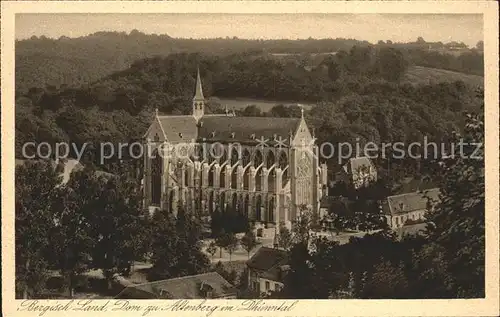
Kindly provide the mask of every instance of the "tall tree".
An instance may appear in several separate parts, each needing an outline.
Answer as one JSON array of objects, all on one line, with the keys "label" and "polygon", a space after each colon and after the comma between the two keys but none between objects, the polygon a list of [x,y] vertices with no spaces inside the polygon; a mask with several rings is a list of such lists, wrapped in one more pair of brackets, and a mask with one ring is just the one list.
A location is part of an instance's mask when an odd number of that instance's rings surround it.
[{"label": "tall tree", "polygon": [[[428,229],[428,235],[436,250],[440,250],[444,260],[447,264],[449,277],[446,281],[446,286],[451,296],[468,297],[483,297],[485,293],[484,261],[485,257],[485,216],[484,139],[484,115],[481,107],[477,114],[467,114],[464,136],[457,136],[457,145],[461,138],[464,144],[462,153],[448,158],[443,161],[443,182],[440,187],[441,191],[440,202],[429,214],[427,218],[430,222]],[[482,92],[478,97],[483,98]]]},{"label": "tall tree", "polygon": [[293,244],[293,237],[291,231],[282,223],[281,222],[279,229],[278,242],[278,246],[283,249],[288,251],[292,246]]},{"label": "tall tree", "polygon": [[396,266],[387,261],[383,261],[377,265],[376,264],[375,270],[368,280],[363,288],[362,293],[363,298],[391,298],[395,299],[400,298],[408,298],[408,282],[404,272],[403,265],[401,264]]},{"label": "tall tree", "polygon": [[256,247],[258,243],[256,239],[255,233],[251,230],[248,230],[242,238],[240,243],[243,248],[247,251],[248,257],[249,259],[250,252]]},{"label": "tall tree", "polygon": [[408,68],[408,64],[403,55],[401,51],[388,47],[384,47],[379,50],[376,64],[377,70],[381,77],[389,81],[396,81],[400,80]]},{"label": "tall tree", "polygon": [[45,273],[48,266],[45,253],[50,245],[49,236],[50,229],[54,226],[53,203],[58,190],[57,186],[61,183],[62,178],[49,161],[32,162],[16,167],[15,180],[15,240],[16,292],[25,299],[33,296],[43,290],[46,277]]},{"label": "tall tree", "polygon": [[176,266],[175,275],[177,276],[192,275],[205,272],[209,267],[210,262],[206,255],[202,252],[201,245],[201,241],[202,227],[198,219],[194,216],[192,212],[187,212],[185,208],[181,206],[177,212],[176,227],[177,235],[178,239],[176,248],[179,260]]},{"label": "tall tree", "polygon": [[289,263],[290,267],[288,273],[285,277],[282,295],[286,298],[303,299],[312,298],[316,298],[313,289],[313,269],[310,265],[310,256],[307,245],[301,241],[293,246],[290,252],[290,259]]},{"label": "tall tree", "polygon": [[90,268],[92,251],[95,247],[97,242],[93,234],[93,214],[100,209],[100,198],[103,182],[98,179],[94,171],[88,167],[80,171],[73,172],[66,186],[62,187],[56,199],[54,211],[54,226],[50,235],[52,251],[56,258],[57,266],[65,279],[69,295],[72,298],[76,281],[79,275]]},{"label": "tall tree", "polygon": [[238,246],[239,241],[234,233],[231,234],[227,236],[228,242],[227,240],[225,248],[229,255],[229,261],[231,261],[231,259],[232,255],[237,248]]},{"label": "tall tree", "polygon": [[141,236],[140,232],[143,227],[143,223],[141,220],[141,211],[142,211],[140,191],[135,180],[131,179],[125,175],[122,177],[112,177],[105,182],[100,200],[99,210],[95,210],[93,221],[95,230],[94,232],[97,243],[93,253],[92,259],[95,267],[102,269],[104,275],[108,281],[108,288],[111,288],[111,280],[114,274],[118,273],[122,274],[130,272],[131,263],[135,260],[140,257],[140,253],[143,249],[141,243]]},{"label": "tall tree", "polygon": [[215,241],[211,241],[206,250],[211,256],[213,258],[217,250],[217,247]]},{"label": "tall tree", "polygon": [[175,218],[172,213],[165,210],[157,210],[154,214],[151,221],[151,251],[152,255],[151,257],[152,267],[150,277],[151,280],[155,280],[166,279],[175,277],[173,273],[173,269],[178,263],[179,259],[177,245],[178,238],[176,228]]},{"label": "tall tree", "polygon": [[305,205],[301,205],[299,208],[299,214],[292,228],[293,238],[295,243],[304,243],[307,247],[311,240],[311,234],[310,230],[313,222],[312,210]]}]

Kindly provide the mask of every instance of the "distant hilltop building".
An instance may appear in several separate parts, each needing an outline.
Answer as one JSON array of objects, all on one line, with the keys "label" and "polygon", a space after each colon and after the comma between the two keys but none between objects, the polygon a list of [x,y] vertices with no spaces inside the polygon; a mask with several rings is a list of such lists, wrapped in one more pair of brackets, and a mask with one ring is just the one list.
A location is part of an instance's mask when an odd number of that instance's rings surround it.
[{"label": "distant hilltop building", "polygon": [[[259,225],[271,227],[280,222],[284,222],[288,226],[295,218],[301,205],[306,205],[314,212],[318,212],[322,193],[321,189],[326,183],[326,164],[320,164],[315,154],[317,147],[303,116],[299,118],[238,117],[234,113],[218,114],[205,114],[205,103],[199,71],[198,71],[191,115],[167,116],[156,114],[144,137],[145,144],[151,147],[152,156],[145,155],[144,192],[145,196],[144,207],[152,210],[156,208],[165,209],[175,213],[181,204],[190,209],[210,214],[217,209],[224,211],[230,208],[244,214]],[[263,235],[275,234],[274,230]]]}]

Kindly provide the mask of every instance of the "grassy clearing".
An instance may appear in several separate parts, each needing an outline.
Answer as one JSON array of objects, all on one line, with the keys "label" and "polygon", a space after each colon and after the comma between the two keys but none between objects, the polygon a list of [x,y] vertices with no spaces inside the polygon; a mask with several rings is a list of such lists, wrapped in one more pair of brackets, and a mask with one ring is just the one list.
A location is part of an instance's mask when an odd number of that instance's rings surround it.
[{"label": "grassy clearing", "polygon": [[484,86],[484,79],[482,76],[472,75],[441,69],[432,68],[417,66],[411,66],[408,70],[404,77],[403,81],[408,82],[414,84],[424,84],[444,82],[454,82],[460,80],[467,84],[475,86]]},{"label": "grassy clearing", "polygon": [[[417,66],[413,66],[409,68],[402,81],[417,85],[426,84],[433,84],[443,82],[454,82],[460,80],[469,85],[478,86],[484,86],[484,77],[475,75],[471,75],[447,70]],[[242,110],[251,105],[255,105],[260,108],[262,112],[269,112],[273,106],[281,104],[289,106],[290,105],[295,105],[299,102],[290,101],[286,102],[275,101],[262,99],[242,98],[215,98],[224,108],[226,105],[229,110],[233,109]],[[307,111],[314,105],[306,103],[300,103]]]}]

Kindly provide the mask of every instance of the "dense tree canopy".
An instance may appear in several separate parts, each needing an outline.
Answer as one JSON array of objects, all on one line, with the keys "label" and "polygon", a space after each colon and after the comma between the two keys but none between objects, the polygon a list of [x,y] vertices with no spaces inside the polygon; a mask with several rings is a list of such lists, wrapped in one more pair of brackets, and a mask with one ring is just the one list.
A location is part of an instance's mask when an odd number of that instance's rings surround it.
[{"label": "dense tree canopy", "polygon": [[[26,91],[32,87],[42,88],[46,85],[66,85],[73,86],[86,85],[114,72],[126,69],[135,61],[142,58],[185,52],[202,52],[222,56],[243,53],[249,55],[267,53],[283,61],[298,60],[302,64],[318,65],[327,53],[342,51],[348,51],[354,46],[365,47],[371,44],[367,42],[350,39],[259,40],[251,40],[232,38],[204,39],[177,39],[164,35],[147,35],[135,30],[128,34],[116,32],[98,32],[87,36],[76,38],[61,37],[57,39],[51,39],[43,36],[16,41],[16,83],[17,91]],[[424,40],[411,43],[380,42],[374,47],[399,49],[413,65],[442,68],[476,74],[483,74],[482,45],[477,45],[477,50],[468,50],[456,57],[449,48],[467,47],[459,43],[429,43]],[[117,52],[116,47],[122,48]]]},{"label": "dense tree canopy", "polygon": [[434,209],[428,209],[428,223],[425,236],[405,237],[401,240],[396,239],[395,235],[385,230],[359,238],[353,238],[346,244],[341,245],[323,238],[317,238],[313,240],[314,247],[308,251],[301,242],[291,248],[290,270],[283,291],[271,296],[275,297],[296,298],[344,298],[348,295],[355,298],[484,298],[485,286],[484,266],[485,262],[484,147],[484,116],[480,108],[477,113],[467,114],[463,136],[455,136],[457,143],[461,137],[468,145],[464,147],[463,154],[441,159],[438,172],[444,174],[439,185],[441,191],[440,200]]},{"label": "dense tree canopy", "polygon": [[[189,210],[180,210],[176,218],[167,211],[156,211],[151,219],[140,213],[139,179],[141,162],[131,159],[127,148],[103,163],[99,142],[131,143],[140,139],[150,123],[155,109],[167,114],[189,114],[197,66],[202,73],[205,96],[261,98],[276,101],[276,106],[266,113],[254,105],[237,112],[243,116],[299,117],[300,108],[284,106],[290,101],[313,104],[304,115],[319,143],[383,143],[423,141],[451,142],[461,135],[470,142],[484,142],[481,98],[475,97],[475,88],[461,81],[410,83],[405,77],[409,66],[416,65],[483,74],[481,47],[458,55],[444,54],[437,50],[461,46],[426,42],[422,38],[413,43],[380,42],[376,45],[352,40],[251,41],[235,39],[185,40],[159,35],[146,35],[136,31],[128,34],[103,32],[76,39],[35,38],[16,42],[16,156],[32,155],[35,149],[22,147],[29,142],[53,144],[64,141],[75,145],[70,156],[85,146],[84,164],[91,167],[74,174],[68,183],[61,185],[57,172],[47,163],[17,168],[16,174],[16,288],[25,298],[40,293],[48,267],[58,271],[66,278],[71,295],[77,275],[91,268],[101,268],[109,279],[115,273],[126,273],[131,261],[149,256],[153,265],[150,279],[168,278],[203,272],[209,269],[209,260],[200,249],[201,225]],[[428,236],[398,241],[385,231],[357,239],[343,245],[312,237],[308,229],[318,221],[304,216],[289,233],[282,229],[279,244],[291,251],[291,268],[282,294],[289,298],[328,298],[346,296],[361,298],[380,298],[479,297],[484,295],[484,161],[459,158],[443,159],[440,155],[428,160],[378,158],[374,161],[385,181],[355,192],[340,188],[332,189],[353,200],[354,217],[344,216],[339,223],[370,229],[378,216],[377,201],[392,191],[401,179],[410,176],[422,179],[432,176],[432,181],[440,183],[442,201],[431,214]],[[250,224],[231,209],[212,216],[212,228],[220,246],[231,252],[235,233],[248,231]],[[121,180],[97,177],[94,166],[125,178]],[[208,103],[207,112],[223,112],[222,105],[213,97]],[[338,171],[344,163],[334,157],[326,160],[330,170]],[[243,245],[253,245],[255,236],[246,235]],[[200,50],[200,46],[208,54],[186,53]],[[115,54],[117,44],[126,53]],[[309,54],[317,51],[336,54]],[[163,58],[150,56],[171,53]],[[366,219],[368,209],[373,218]],[[119,226],[119,231],[109,229]]]}]

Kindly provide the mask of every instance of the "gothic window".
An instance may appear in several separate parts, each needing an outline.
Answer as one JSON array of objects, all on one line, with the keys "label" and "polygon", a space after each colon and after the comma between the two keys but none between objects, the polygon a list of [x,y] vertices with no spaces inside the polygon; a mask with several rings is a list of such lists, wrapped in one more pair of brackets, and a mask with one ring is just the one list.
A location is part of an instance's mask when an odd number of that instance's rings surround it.
[{"label": "gothic window", "polygon": [[256,200],[255,211],[255,217],[257,221],[261,221],[261,213],[262,203],[262,199],[260,195],[258,195]]},{"label": "gothic window", "polygon": [[[262,185],[261,183],[262,179],[262,168],[260,168],[255,176],[255,183],[256,191],[261,191]],[[254,166],[256,167],[260,166],[263,162],[263,159],[261,151],[257,150],[255,154],[254,161]]]},{"label": "gothic window", "polygon": [[274,192],[275,186],[276,174],[276,170],[273,168],[269,173],[267,180],[268,182],[268,191],[270,192]]},{"label": "gothic window", "polygon": [[153,205],[160,205],[161,199],[161,190],[162,168],[162,158],[156,150],[151,161],[151,201]]},{"label": "gothic window", "polygon": [[236,164],[239,161],[240,157],[239,151],[235,148],[232,148],[231,151],[231,164],[232,166]]},{"label": "gothic window", "polygon": [[217,143],[210,145],[210,153],[209,151],[210,159],[211,161],[216,160],[217,160],[220,162],[224,161],[223,160],[224,152],[223,146],[221,144]]},{"label": "gothic window", "polygon": [[220,148],[221,147],[220,153],[221,153],[219,161],[220,164],[225,163],[228,158],[227,152],[221,144]]},{"label": "gothic window", "polygon": [[256,172],[254,183],[255,181],[255,190],[257,191],[261,191],[262,189],[262,168],[260,168],[257,173]]},{"label": "gothic window", "polygon": [[232,210],[235,211],[239,211],[238,208],[238,198],[236,193],[233,193],[232,198]]},{"label": "gothic window", "polygon": [[311,161],[308,155],[304,152],[302,152],[300,158],[298,162],[297,171],[298,177],[308,177],[312,175],[311,172]]},{"label": "gothic window", "polygon": [[255,152],[254,161],[254,167],[258,167],[263,161],[263,157],[261,152],[262,151],[258,150]]},{"label": "gothic window", "polygon": [[249,210],[249,197],[250,196],[246,195],[244,201],[243,209],[243,214],[248,218],[249,214],[248,216]]},{"label": "gothic window", "polygon": [[288,165],[288,161],[287,156],[285,152],[286,151],[281,151],[280,154],[278,163],[279,167],[283,170]]},{"label": "gothic window", "polygon": [[160,138],[159,140],[159,136],[158,133],[155,133],[154,140],[154,142],[159,142]]},{"label": "gothic window", "polygon": [[269,222],[273,222],[275,221],[274,216],[275,202],[274,197],[270,199],[269,204],[267,215],[268,215],[267,220]]},{"label": "gothic window", "polygon": [[212,214],[214,210],[214,192],[210,192],[209,195],[208,208],[209,214]]},{"label": "gothic window", "polygon": [[272,151],[270,151],[267,153],[266,164],[267,168],[269,168],[275,163],[275,159],[274,154]]},{"label": "gothic window", "polygon": [[186,144],[181,144],[179,147],[179,152],[178,154],[180,159],[183,160],[187,158],[188,158],[188,151],[189,153],[188,145]]},{"label": "gothic window", "polygon": [[243,179],[243,189],[245,190],[249,190],[250,175],[250,167],[248,167],[244,170]]},{"label": "gothic window", "polygon": [[231,178],[231,188],[233,189],[237,189],[238,179],[237,175],[238,171],[238,167],[234,167],[233,169],[232,167]]},{"label": "gothic window", "polygon": [[202,144],[196,144],[195,147],[195,159],[198,161],[203,161],[205,152],[204,153],[204,148]]},{"label": "gothic window", "polygon": [[248,149],[245,149],[243,152],[242,158],[242,162],[244,167],[248,165],[249,162],[250,164],[251,155]]},{"label": "gothic window", "polygon": [[226,186],[226,168],[224,167],[221,172],[220,175],[220,188],[225,188]]},{"label": "gothic window", "polygon": [[211,166],[208,172],[208,187],[213,187],[214,185],[214,175],[216,171],[215,168],[215,164]]},{"label": "gothic window", "polygon": [[283,151],[281,151],[279,158],[279,166],[283,172],[282,175],[282,186],[285,186],[288,176],[288,168],[286,168],[288,165],[288,161],[286,153]]},{"label": "gothic window", "polygon": [[221,194],[220,192],[219,203],[220,209],[222,212],[225,211],[226,206],[225,201],[225,194],[223,191]]},{"label": "gothic window", "polygon": [[185,187],[189,187],[191,185],[190,182],[190,178],[191,176],[192,178],[191,167],[190,165],[185,165],[184,176],[184,185]]}]

